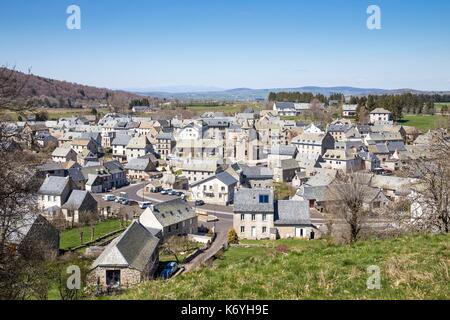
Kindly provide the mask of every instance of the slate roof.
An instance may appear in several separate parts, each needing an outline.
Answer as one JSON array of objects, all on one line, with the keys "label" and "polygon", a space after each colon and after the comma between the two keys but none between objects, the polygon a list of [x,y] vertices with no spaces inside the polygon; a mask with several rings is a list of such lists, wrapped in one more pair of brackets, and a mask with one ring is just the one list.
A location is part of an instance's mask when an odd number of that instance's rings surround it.
[{"label": "slate roof", "polygon": [[280,168],[284,169],[282,170],[296,169],[300,169],[300,166],[298,162],[294,159],[284,159],[280,161]]},{"label": "slate roof", "polygon": [[128,135],[124,134],[119,134],[121,135],[117,135],[115,139],[112,141],[111,145],[122,146],[127,146],[131,139],[132,138]]},{"label": "slate roof", "polygon": [[[242,213],[246,212],[255,213],[274,213],[274,198],[273,191],[269,189],[251,189],[243,188],[236,191],[235,193],[234,202],[234,213]],[[269,199],[268,203],[259,203],[259,195],[268,195]]]},{"label": "slate roof", "polygon": [[217,160],[203,160],[199,161],[193,160],[192,161],[184,163],[183,162],[182,169],[184,171],[191,171],[210,172],[216,172],[218,168]]},{"label": "slate roof", "polygon": [[383,108],[377,108],[375,109],[369,113],[373,114],[390,114],[391,112]]},{"label": "slate roof", "polygon": [[130,160],[127,164],[126,164],[124,168],[128,170],[132,170],[145,171],[149,167],[150,163],[151,162],[149,158],[138,158]]},{"label": "slate roof", "polygon": [[162,132],[158,134],[156,138],[158,140],[168,140],[175,141],[173,134],[170,132]]},{"label": "slate roof", "polygon": [[350,125],[334,124],[330,124],[327,131],[330,132],[340,132],[344,133],[351,129],[353,127]]},{"label": "slate roof", "polygon": [[140,220],[145,219],[146,215],[153,214],[159,222],[163,227],[174,225],[183,221],[197,217],[197,213],[193,209],[188,203],[178,198],[169,201],[156,204],[149,208],[141,215]]},{"label": "slate roof", "polygon": [[277,145],[271,147],[271,151],[270,154],[275,155],[279,155],[290,156],[294,157],[295,156],[297,152],[297,148],[295,146],[289,145]]},{"label": "slate roof", "polygon": [[160,240],[154,236],[151,232],[138,222],[134,221],[122,235],[112,241],[95,261],[92,266],[94,268],[101,266],[118,267],[128,267],[142,272],[145,271],[147,264],[157,248]]},{"label": "slate roof", "polygon": [[342,108],[344,112],[345,111],[350,111],[355,112],[357,109],[358,105],[356,104],[351,105],[345,104],[344,104]]},{"label": "slate roof", "polygon": [[274,224],[277,225],[311,225],[310,210],[308,201],[283,200],[277,201],[277,207]]},{"label": "slate roof", "polygon": [[295,104],[292,102],[275,102],[275,107],[277,110],[294,109],[295,109]]},{"label": "slate roof", "polygon": [[95,210],[96,206],[97,206],[97,202],[93,197],[88,191],[78,190],[73,190],[69,198],[66,203],[61,207],[65,209],[76,210]]},{"label": "slate roof", "polygon": [[57,157],[66,157],[72,150],[73,149],[67,148],[58,147],[53,151],[52,156]]},{"label": "slate roof", "polygon": [[40,188],[38,192],[38,194],[43,195],[52,195],[57,196],[61,195],[63,191],[70,183],[70,178],[66,177],[50,176],[45,179],[45,180]]},{"label": "slate roof", "polygon": [[207,178],[197,182],[191,185],[191,188],[206,182],[217,178],[219,180],[227,186],[230,186],[237,183],[239,181],[238,180],[234,178],[231,174],[225,171],[226,172],[222,172],[214,176],[211,176]]},{"label": "slate roof", "polygon": [[273,177],[273,173],[271,169],[267,167],[262,167],[256,166],[252,167],[245,165],[241,165],[243,177],[244,176],[248,179],[272,179]]},{"label": "slate roof", "polygon": [[135,137],[131,139],[127,145],[127,148],[130,149],[144,149],[150,144],[147,137],[145,136],[138,136],[140,137]]}]

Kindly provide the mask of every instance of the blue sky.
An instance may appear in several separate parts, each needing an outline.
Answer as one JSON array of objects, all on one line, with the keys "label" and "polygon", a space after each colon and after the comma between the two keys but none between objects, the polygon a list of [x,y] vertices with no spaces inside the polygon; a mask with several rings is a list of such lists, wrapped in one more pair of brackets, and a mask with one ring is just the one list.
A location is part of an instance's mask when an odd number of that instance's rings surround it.
[{"label": "blue sky", "polygon": [[[24,71],[30,66],[34,74],[91,85],[114,88],[141,88],[171,86],[202,86],[228,88],[241,87],[262,88],[303,86],[307,85],[330,86],[345,85],[363,87],[396,88],[411,88],[433,90],[450,90],[450,1],[434,0],[423,1],[389,0],[334,0],[312,1],[290,0],[266,1],[256,0],[26,0],[0,0],[0,64],[14,64]],[[366,29],[367,7],[371,4],[380,5],[382,14],[382,30],[371,30]],[[72,4],[80,5],[82,29],[70,31],[66,27],[66,8]]]}]

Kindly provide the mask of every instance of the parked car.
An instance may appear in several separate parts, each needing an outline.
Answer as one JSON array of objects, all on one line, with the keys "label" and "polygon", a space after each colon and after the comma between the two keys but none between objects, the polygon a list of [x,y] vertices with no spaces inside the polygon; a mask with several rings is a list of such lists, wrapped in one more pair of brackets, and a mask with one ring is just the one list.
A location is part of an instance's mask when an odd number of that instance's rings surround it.
[{"label": "parked car", "polygon": [[126,198],[120,197],[116,197],[114,201],[117,203],[120,203],[124,200],[126,200]]},{"label": "parked car", "polygon": [[167,195],[169,191],[168,190],[164,190],[164,188],[160,193],[163,195]]},{"label": "parked car", "polygon": [[195,206],[201,206],[205,205],[205,202],[202,200],[196,200],[195,202]]},{"label": "parked car", "polygon": [[147,201],[143,201],[145,202],[138,202],[138,204],[141,209],[145,209],[151,206],[152,203]]},{"label": "parked car", "polygon": [[127,199],[123,199],[120,203],[123,205],[130,205],[130,201]]},{"label": "parked car", "polygon": [[105,194],[107,195],[102,196],[103,200],[108,201],[115,201],[116,198],[117,197],[112,194]]},{"label": "parked car", "polygon": [[179,268],[177,263],[175,262],[171,262],[169,263],[168,263],[161,273],[161,277],[164,279],[168,279],[174,275],[175,273]]},{"label": "parked car", "polygon": [[178,192],[177,192],[174,190],[170,190],[168,193],[168,195],[174,196],[178,196]]}]

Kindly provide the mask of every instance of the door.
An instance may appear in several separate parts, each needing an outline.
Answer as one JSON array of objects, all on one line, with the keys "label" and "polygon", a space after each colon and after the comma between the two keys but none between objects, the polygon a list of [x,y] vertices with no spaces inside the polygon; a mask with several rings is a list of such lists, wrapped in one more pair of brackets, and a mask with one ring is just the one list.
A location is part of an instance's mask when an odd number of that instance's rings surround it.
[{"label": "door", "polygon": [[313,231],[311,231],[310,235],[310,239],[313,240],[314,240],[315,236],[315,232]]},{"label": "door", "polygon": [[252,227],[251,232],[251,234],[252,238],[256,238],[256,227]]},{"label": "door", "polygon": [[301,228],[297,227],[295,229],[295,237],[298,238],[302,237],[302,232],[303,230]]}]

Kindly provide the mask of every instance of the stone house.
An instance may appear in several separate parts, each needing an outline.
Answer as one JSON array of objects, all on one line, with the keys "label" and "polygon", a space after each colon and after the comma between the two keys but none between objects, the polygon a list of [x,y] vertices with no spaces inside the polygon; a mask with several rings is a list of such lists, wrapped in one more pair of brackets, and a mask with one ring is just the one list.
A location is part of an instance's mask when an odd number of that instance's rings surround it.
[{"label": "stone house", "polygon": [[139,222],[148,229],[152,230],[156,230],[161,233],[162,238],[166,239],[171,236],[193,234],[197,233],[198,227],[198,219],[197,214],[189,204],[178,198],[176,199],[165,202],[154,204],[145,210],[139,218]]},{"label": "stone house", "polygon": [[240,239],[267,239],[271,238],[271,230],[274,226],[274,199],[273,191],[269,189],[253,189],[241,188],[235,192],[233,222],[233,226],[237,234]]},{"label": "stone house", "polygon": [[311,222],[310,209],[307,201],[281,200],[276,203],[276,211],[274,224],[276,231],[276,238],[298,238],[313,239],[317,238],[318,230]]},{"label": "stone house", "polygon": [[191,185],[206,179],[212,177],[218,173],[222,170],[218,163],[218,161],[214,159],[208,159],[202,160],[196,159],[192,159],[189,161],[184,162],[181,169],[183,174],[188,180]]},{"label": "stone house", "polygon": [[98,204],[94,197],[90,193],[86,191],[78,190],[73,190],[68,199],[62,206],[62,213],[67,222],[78,223],[86,219],[96,219],[98,210]]},{"label": "stone house", "polygon": [[130,160],[124,167],[126,171],[127,177],[130,180],[148,180],[151,176],[151,172],[155,171],[158,164],[156,157],[152,154],[149,154],[140,158]]},{"label": "stone house", "polygon": [[385,109],[381,108],[377,108],[370,112],[370,123],[376,125],[384,125],[386,124],[391,125],[393,124],[393,120],[392,113],[389,111]]},{"label": "stone house", "polygon": [[345,104],[344,104],[342,108],[342,113],[343,117],[355,117],[357,113],[357,109],[358,105],[354,104],[353,105]]},{"label": "stone house", "polygon": [[62,163],[70,161],[77,161],[77,154],[73,149],[69,148],[63,148],[59,147],[54,150],[52,154],[52,158],[53,162]]},{"label": "stone house", "polygon": [[48,176],[43,183],[40,188],[38,192],[38,208],[43,211],[52,207],[56,207],[61,208],[64,203],[66,202],[69,197],[73,187],[70,177]]},{"label": "stone house", "polygon": [[59,250],[60,240],[59,231],[45,218],[41,214],[31,213],[25,215],[22,220],[17,222],[17,226],[14,231],[8,235],[7,243],[10,248],[21,255],[26,258],[42,258],[48,260],[54,260],[59,254]]},{"label": "stone house", "polygon": [[143,281],[153,278],[159,263],[159,255],[158,248],[160,240],[149,230],[142,225],[138,221],[134,221],[122,235],[112,241],[94,262],[90,273],[87,280],[93,285],[97,285],[99,290],[126,288],[138,284]]},{"label": "stone house", "polygon": [[192,184],[191,188],[193,200],[202,200],[206,203],[211,204],[222,205],[226,206],[232,203],[234,198],[234,191],[238,182],[234,177],[227,172],[222,172],[196,183]]},{"label": "stone house", "polygon": [[126,152],[126,148],[132,137],[127,134],[118,134],[114,139],[111,144],[112,148],[112,153],[113,159],[118,161],[122,163],[126,162],[127,158]]},{"label": "stone house", "polygon": [[132,138],[129,142],[126,147],[126,152],[127,160],[129,161],[137,158],[142,157],[151,152],[153,152],[153,147],[152,145],[146,136],[139,136]]},{"label": "stone house", "polygon": [[176,141],[172,133],[160,132],[156,137],[156,152],[160,157],[160,158],[164,160],[168,160],[168,156],[172,153],[176,145]]},{"label": "stone house", "polygon": [[269,189],[273,187],[273,171],[268,167],[240,165],[241,171],[242,169],[241,175],[242,179],[241,184],[246,187],[251,188],[261,189],[261,188],[265,189]]},{"label": "stone house", "polygon": [[75,139],[71,142],[72,148],[77,154],[81,153],[82,151],[87,150],[93,153],[93,154],[97,154],[98,152],[98,147],[96,142],[91,138],[78,138],[76,139]]}]

